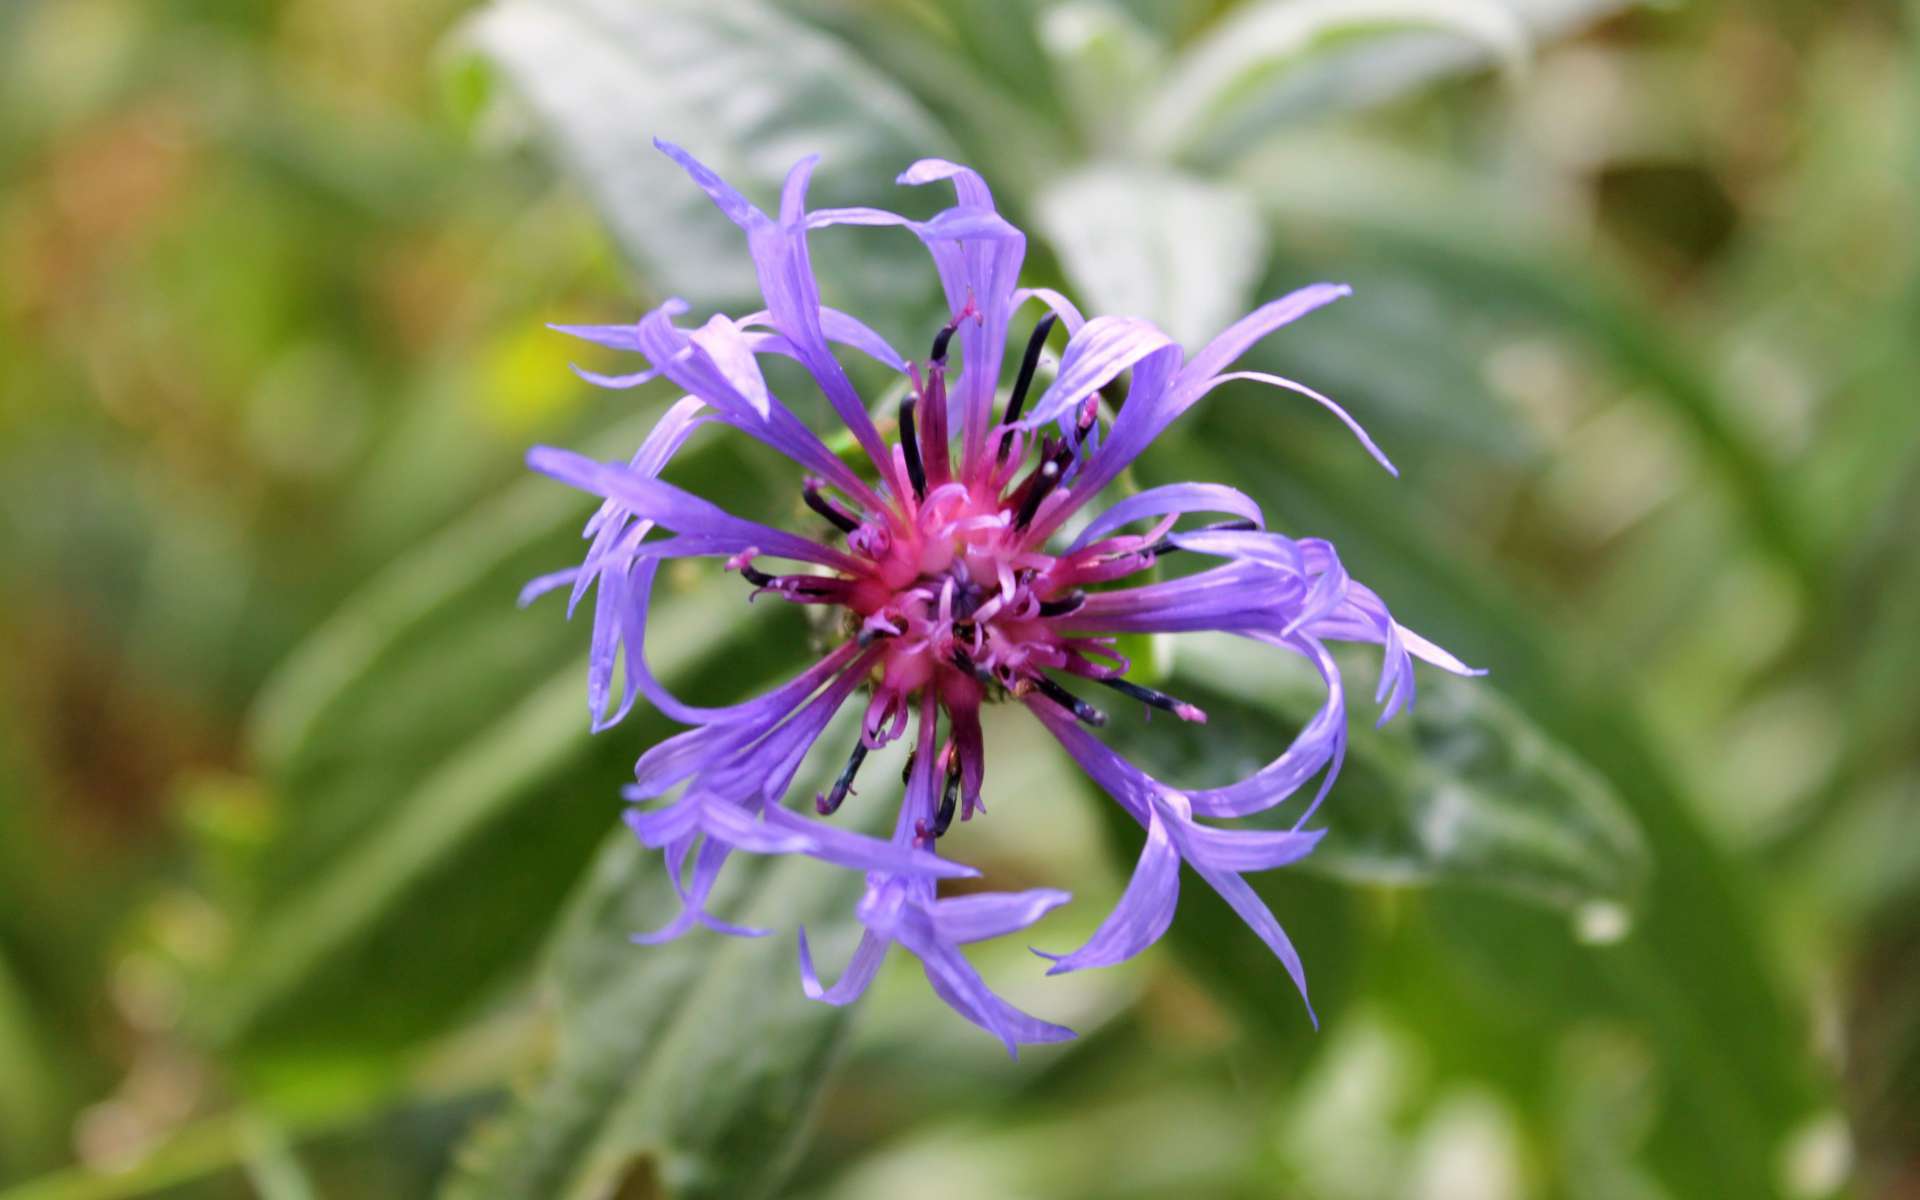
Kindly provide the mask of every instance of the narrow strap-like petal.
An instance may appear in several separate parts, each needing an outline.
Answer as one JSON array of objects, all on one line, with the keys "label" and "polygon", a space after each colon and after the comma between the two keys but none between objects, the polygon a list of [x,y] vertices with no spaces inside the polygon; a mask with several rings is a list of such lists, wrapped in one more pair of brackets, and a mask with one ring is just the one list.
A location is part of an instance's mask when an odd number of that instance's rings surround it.
[{"label": "narrow strap-like petal", "polygon": [[844,829],[795,813],[787,808],[769,808],[765,815],[765,824],[805,839],[808,844],[803,853],[850,869],[919,875],[936,878],[974,878],[981,874],[975,867],[925,851]]},{"label": "narrow strap-like petal", "polygon": [[1017,893],[983,893],[939,900],[933,906],[934,921],[940,936],[958,944],[987,940],[1025,929],[1050,911],[1072,899],[1069,893],[1051,889],[1032,889]]},{"label": "narrow strap-like petal", "polygon": [[686,151],[669,142],[655,138],[656,147],[680,164],[726,215],[747,234],[749,248],[774,327],[786,337],[842,421],[885,479],[899,492],[890,454],[846,373],[829,349],[822,324],[820,299],[807,248],[807,219],[803,200],[818,156],[803,157],[790,171],[783,189],[780,221],[769,218]]},{"label": "narrow strap-like petal", "polygon": [[1258,341],[1282,327],[1319,308],[1351,294],[1352,289],[1346,284],[1316,283],[1299,289],[1260,307],[1223,331],[1191,358],[1176,380],[1174,402],[1182,410],[1198,397],[1212,381]]},{"label": "narrow strap-like petal", "polygon": [[851,573],[861,571],[861,564],[847,554],[800,536],[728,514],[717,506],[672,485],[636,473],[625,466],[600,462],[569,451],[551,447],[535,447],[527,454],[528,465],[536,471],[597,495],[617,500],[636,514],[675,531],[708,539],[735,552],[752,550],[765,555],[808,562]]},{"label": "narrow strap-like petal", "polygon": [[1118,501],[1094,518],[1069,546],[1068,553],[1078,551],[1123,526],[1148,517],[1203,512],[1230,514],[1264,526],[1264,517],[1258,505],[1243,493],[1223,485],[1204,483],[1183,483],[1155,487]]},{"label": "narrow strap-like petal", "polygon": [[1242,877],[1229,871],[1216,870],[1196,864],[1196,869],[1202,877],[1235,911],[1278,958],[1297,988],[1314,1026],[1318,1029],[1318,1021],[1309,998],[1303,965],[1292,943],[1268,907]]},{"label": "narrow strap-like petal", "polygon": [[839,981],[831,987],[823,987],[815,969],[804,927],[798,931],[798,950],[803,991],[810,999],[842,1007],[863,995],[883,962],[892,942],[870,931],[864,931],[855,951]]},{"label": "narrow strap-like petal", "polygon": [[1019,425],[1031,430],[1058,420],[1085,399],[1150,354],[1169,350],[1178,355],[1178,345],[1148,321],[1128,317],[1100,316],[1088,322],[1068,343],[1058,374]]},{"label": "narrow strap-like petal", "polygon": [[1147,840],[1132,876],[1118,904],[1084,945],[1070,954],[1058,957],[1048,971],[1049,975],[1116,964],[1134,956],[1159,940],[1171,924],[1178,900],[1180,858],[1164,822],[1157,812],[1150,815]]},{"label": "narrow strap-like petal", "polygon": [[1066,329],[1069,337],[1079,332],[1085,321],[1079,309],[1066,297],[1054,289],[1041,287],[1015,289],[1012,299],[1013,306],[1016,310],[1030,300],[1038,299],[1057,316]]},{"label": "narrow strap-like petal", "polygon": [[1344,424],[1375,460],[1392,475],[1398,477],[1399,471],[1373,440],[1360,423],[1335,401],[1315,390],[1297,382],[1280,376],[1254,371],[1238,371],[1216,376],[1207,383],[1201,395],[1223,383],[1239,380],[1258,382],[1292,391],[1314,401],[1329,411]]}]

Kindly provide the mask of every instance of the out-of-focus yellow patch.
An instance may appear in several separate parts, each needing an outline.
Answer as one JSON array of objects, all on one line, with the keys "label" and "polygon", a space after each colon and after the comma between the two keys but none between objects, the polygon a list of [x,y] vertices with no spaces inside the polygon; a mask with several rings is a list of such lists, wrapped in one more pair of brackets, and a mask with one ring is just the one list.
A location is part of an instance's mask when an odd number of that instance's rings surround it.
[{"label": "out-of-focus yellow patch", "polygon": [[477,394],[478,418],[492,431],[517,440],[550,425],[585,402],[593,390],[569,369],[570,340],[538,324],[530,323],[525,327],[491,340],[482,352]]}]

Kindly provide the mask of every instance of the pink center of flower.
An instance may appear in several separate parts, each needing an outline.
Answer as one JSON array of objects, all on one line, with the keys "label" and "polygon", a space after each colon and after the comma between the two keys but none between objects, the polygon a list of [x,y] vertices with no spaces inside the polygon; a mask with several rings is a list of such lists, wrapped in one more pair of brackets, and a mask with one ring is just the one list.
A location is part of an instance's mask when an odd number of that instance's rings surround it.
[{"label": "pink center of flower", "polygon": [[1044,550],[1052,515],[1071,498],[1070,480],[1097,419],[1097,397],[1089,398],[1070,434],[1040,437],[1036,464],[1025,463],[1032,434],[1015,426],[1052,320],[1047,317],[1035,330],[1002,423],[973,462],[954,463],[946,424],[945,349],[955,325],[973,315],[970,308],[936,339],[926,374],[911,369],[912,389],[901,405],[898,438],[892,448],[896,478],[908,480],[912,490],[879,513],[856,514],[809,478],[802,495],[810,508],[840,529],[859,570],[835,575],[769,575],[753,568],[751,550],[728,561],[753,584],[793,602],[837,606],[846,613],[847,633],[871,652],[871,698],[863,718],[861,742],[837,784],[816,803],[822,815],[836,810],[847,794],[865,753],[902,735],[922,693],[929,688],[948,717],[949,734],[935,762],[946,778],[945,797],[926,837],[939,837],[957,810],[964,821],[981,807],[982,749],[978,713],[984,699],[1040,692],[1092,726],[1105,725],[1106,715],[1059,685],[1047,672],[1061,672],[1098,682],[1187,720],[1204,721],[1199,709],[1121,678],[1131,666],[1112,638],[1077,634],[1071,617],[1087,603],[1085,587],[1139,572],[1169,548],[1157,535],[1112,537],[1059,556]]}]

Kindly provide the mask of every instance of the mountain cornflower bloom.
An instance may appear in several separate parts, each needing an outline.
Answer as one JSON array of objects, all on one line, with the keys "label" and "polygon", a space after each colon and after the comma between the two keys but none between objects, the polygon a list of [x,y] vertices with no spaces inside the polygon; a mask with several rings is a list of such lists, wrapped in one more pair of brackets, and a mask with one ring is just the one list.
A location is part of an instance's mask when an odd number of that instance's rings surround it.
[{"label": "mountain cornflower bloom", "polygon": [[[764,213],[676,145],[657,143],[746,235],[767,307],[684,329],[685,304],[670,300],[632,325],[556,327],[571,335],[644,356],[648,369],[623,377],[580,372],[598,385],[623,389],[663,377],[685,392],[626,465],[543,447],[529,453],[531,468],[602,498],[582,565],[530,583],[526,597],[570,585],[574,605],[597,586],[587,697],[597,730],[617,722],[641,697],[686,729],[639,758],[627,821],[644,844],[662,850],[683,910],[641,943],[675,938],[696,926],[756,936],[708,911],[717,876],[732,853],[803,854],[866,873],[859,946],[837,983],[823,985],[801,930],[800,975],[807,996],[841,1005],[860,995],[894,945],[915,954],[939,997],[1008,1046],[1065,1039],[1072,1031],[1021,1012],[992,992],[958,947],[1023,930],[1069,896],[1054,890],[940,896],[939,880],[979,874],[943,853],[954,824],[983,814],[987,759],[979,714],[989,701],[1022,704],[1146,833],[1145,850],[1119,904],[1083,947],[1052,958],[1051,974],[1121,962],[1154,943],[1170,926],[1183,862],[1228,901],[1307,994],[1300,961],[1282,928],[1242,875],[1298,861],[1322,836],[1304,827],[1337,775],[1345,742],[1345,698],[1329,641],[1380,644],[1382,721],[1414,700],[1413,658],[1469,674],[1460,661],[1394,622],[1380,598],[1348,576],[1329,542],[1273,534],[1251,498],[1219,483],[1155,486],[1086,514],[1167,426],[1219,384],[1246,379],[1289,390],[1328,408],[1389,471],[1392,465],[1334,402],[1285,378],[1229,368],[1258,339],[1348,293],[1343,285],[1315,283],[1254,310],[1192,356],[1143,319],[1083,315],[1057,292],[1017,286],[1026,243],[973,170],[935,158],[914,163],[898,182],[952,185],[956,203],[923,222],[875,208],[806,209],[812,157],[788,174],[777,217]],[[1130,679],[1118,635],[1221,630],[1301,657],[1325,680],[1325,705],[1274,761],[1230,786],[1186,790],[1155,780],[1092,735],[1108,717],[1082,694],[1090,687],[1183,721],[1204,722],[1199,708]],[[663,559],[718,557],[758,594],[837,613],[838,646],[787,684],[738,705],[701,708],[676,699],[650,672],[644,652],[650,600]],[[929,251],[951,314],[924,361],[910,363],[858,318],[823,305],[809,260],[808,232],[835,225],[904,226]],[[706,424],[728,425],[796,462],[802,498],[830,533],[816,539],[740,518],[658,478],[691,433]],[[868,837],[833,823],[867,755],[913,731],[903,798],[891,838]],[[867,460],[853,468],[770,391],[760,363],[769,354],[799,362]],[[859,736],[836,782],[803,813],[786,802],[797,768],[836,714],[851,702],[860,707]],[[869,356],[909,381],[891,423],[877,423],[836,356],[835,345]],[[1232,828],[1208,823],[1265,812],[1325,771],[1318,790],[1288,828]],[[1030,300],[1043,308],[999,402],[1010,323]],[[1186,577],[1129,582],[1175,551],[1219,561]],[[1056,327],[1067,337],[1056,374],[1034,397],[1042,357]],[[1227,520],[1180,531],[1175,522],[1195,513]],[[1102,406],[1128,373],[1123,401]]]}]

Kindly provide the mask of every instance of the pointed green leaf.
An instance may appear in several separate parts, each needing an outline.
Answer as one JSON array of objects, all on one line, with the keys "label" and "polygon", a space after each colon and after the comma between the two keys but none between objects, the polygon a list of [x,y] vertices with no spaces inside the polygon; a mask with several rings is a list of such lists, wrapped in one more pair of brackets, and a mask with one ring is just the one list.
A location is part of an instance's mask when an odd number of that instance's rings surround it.
[{"label": "pointed green leaf", "polygon": [[[1526,25],[1510,6],[1497,0],[1266,0],[1234,11],[1185,49],[1151,97],[1142,119],[1142,139],[1150,152],[1170,159],[1235,144],[1244,149],[1279,107],[1319,90],[1358,91],[1348,99],[1363,103],[1389,95],[1403,76],[1423,77],[1412,69],[1434,55],[1474,66],[1490,58],[1513,71],[1524,62],[1531,39]],[[1373,62],[1362,66],[1346,53],[1359,38],[1380,43]],[[1431,43],[1436,32],[1447,36],[1408,54],[1409,32]],[[1328,69],[1316,76],[1306,69],[1323,65]]]},{"label": "pointed green leaf", "polygon": [[[703,303],[754,296],[754,275],[740,233],[652,142],[657,135],[682,145],[762,206],[774,203],[787,168],[806,153],[822,155],[810,198],[812,205],[890,203],[886,183],[918,157],[941,152],[949,142],[935,122],[893,80],[831,37],[752,0],[723,4],[676,0],[640,5],[604,0],[500,0],[481,11],[465,29],[464,42],[501,67],[569,175],[595,203],[623,249],[660,289]],[[823,255],[819,264],[831,293],[841,284],[855,292],[835,301],[864,313],[925,293],[925,257],[908,237],[873,237],[857,268],[838,269]]]},{"label": "pointed green leaf", "polygon": [[[582,655],[592,606],[571,624],[564,620],[565,596],[550,596],[529,612],[513,603],[522,582],[578,560],[587,501],[548,479],[527,479],[406,556],[352,599],[294,655],[261,699],[254,741],[276,803],[271,838],[252,869],[253,894],[236,914],[232,948],[194,1018],[215,1039],[246,1044],[261,1063],[353,1065],[382,1069],[385,1050],[446,1028],[531,957],[594,847],[618,820],[617,788],[639,750],[672,728],[650,710],[597,737],[589,734]],[[749,688],[791,660],[779,646],[800,644],[779,611],[748,608],[738,587],[718,578],[695,584],[669,571],[657,591],[651,663],[670,687],[710,655],[732,652],[751,666],[730,681]],[[762,500],[723,442],[690,446],[673,468],[692,487],[746,501]],[[593,449],[603,457],[624,457],[640,437],[631,424],[608,433]],[[381,1003],[366,1003],[370,980],[380,980]]]},{"label": "pointed green leaf", "polygon": [[[734,1200],[769,1195],[790,1166],[851,1010],[810,1002],[800,992],[791,937],[735,940],[700,931],[663,946],[635,946],[628,935],[663,924],[679,906],[661,861],[623,831],[610,837],[556,941],[547,975],[559,1041],[544,1077],[504,1116],[480,1131],[445,1194],[451,1200],[586,1200],[641,1188],[637,1194]],[[801,859],[740,859],[727,867],[713,908],[731,920],[784,930],[803,923],[816,941],[851,925],[860,876]]]}]

